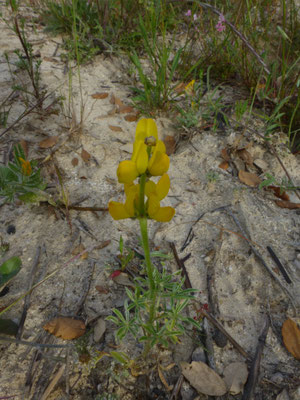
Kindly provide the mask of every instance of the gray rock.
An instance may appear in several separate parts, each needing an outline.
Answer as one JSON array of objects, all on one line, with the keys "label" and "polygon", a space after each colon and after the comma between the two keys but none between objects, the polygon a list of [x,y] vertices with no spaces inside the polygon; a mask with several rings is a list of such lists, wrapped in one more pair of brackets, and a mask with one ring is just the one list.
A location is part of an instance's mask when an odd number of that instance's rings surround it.
[{"label": "gray rock", "polygon": [[202,347],[197,347],[194,351],[192,355],[192,361],[201,361],[205,363],[206,362],[206,358],[204,348]]}]

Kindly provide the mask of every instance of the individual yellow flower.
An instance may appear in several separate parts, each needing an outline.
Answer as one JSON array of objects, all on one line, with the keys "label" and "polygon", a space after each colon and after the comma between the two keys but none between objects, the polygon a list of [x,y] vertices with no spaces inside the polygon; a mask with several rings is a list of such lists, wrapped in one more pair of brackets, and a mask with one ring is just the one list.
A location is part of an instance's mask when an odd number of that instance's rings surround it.
[{"label": "individual yellow flower", "polygon": [[147,211],[148,216],[153,219],[160,222],[169,222],[173,217],[175,213],[175,209],[171,207],[160,207],[160,201],[167,196],[170,186],[170,180],[168,175],[164,174],[156,185],[153,181],[148,181],[145,186],[145,193],[148,198],[146,205]]},{"label": "individual yellow flower", "polygon": [[25,160],[21,157],[19,157],[20,162],[21,160],[22,167],[21,165],[22,169],[22,173],[26,176],[30,176],[32,172],[32,168],[30,162],[31,161]]},{"label": "individual yellow flower", "polygon": [[114,219],[116,220],[130,218],[137,216],[137,206],[139,191],[139,185],[128,184],[124,186],[126,196],[126,200],[124,204],[119,202],[111,201],[109,203],[109,212]]}]

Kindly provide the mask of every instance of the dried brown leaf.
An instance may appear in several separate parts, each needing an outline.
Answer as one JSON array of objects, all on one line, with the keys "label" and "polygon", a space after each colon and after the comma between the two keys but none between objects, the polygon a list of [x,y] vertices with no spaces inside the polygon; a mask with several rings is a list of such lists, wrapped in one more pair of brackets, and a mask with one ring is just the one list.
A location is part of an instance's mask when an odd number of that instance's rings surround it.
[{"label": "dried brown leaf", "polygon": [[67,317],[58,317],[53,319],[42,327],[45,329],[45,330],[57,337],[60,337],[65,340],[70,340],[75,339],[81,336],[85,333],[85,325],[83,321]]},{"label": "dried brown leaf", "polygon": [[123,272],[120,273],[114,277],[113,278],[114,282],[116,282],[118,284],[126,286],[134,286],[132,282],[129,278],[128,274],[127,274]]},{"label": "dried brown leaf", "polygon": [[252,187],[256,187],[261,183],[261,179],[255,174],[240,170],[238,176],[241,182],[247,185]]},{"label": "dried brown leaf", "polygon": [[84,253],[79,257],[83,260],[87,258],[88,256],[88,252],[85,251],[85,248],[83,244],[81,243],[73,249],[72,254],[73,255],[79,255],[77,254]]},{"label": "dried brown leaf", "polygon": [[289,196],[284,190],[282,193],[280,187],[273,186],[269,186],[266,188],[272,190],[275,196],[285,201],[289,201],[290,200]]},{"label": "dried brown leaf", "polygon": [[171,155],[175,153],[176,143],[174,137],[170,135],[166,135],[168,136],[165,136],[164,140],[163,140],[166,147],[166,151],[167,155]]},{"label": "dried brown leaf", "polygon": [[123,129],[121,127],[117,126],[108,125],[109,129],[110,129],[115,132],[123,132]]},{"label": "dried brown leaf", "polygon": [[89,153],[84,149],[82,149],[81,153],[81,157],[83,160],[83,161],[87,162],[89,161],[91,157],[90,153]]},{"label": "dried brown leaf", "polygon": [[158,365],[158,374],[161,381],[165,387],[167,391],[171,391],[173,387],[169,386],[160,367],[160,365]]},{"label": "dried brown leaf", "polygon": [[283,323],[282,330],[283,342],[288,351],[298,360],[300,360],[300,330],[296,322],[295,323],[292,319],[288,319]]},{"label": "dried brown leaf", "polygon": [[300,203],[295,203],[288,201],[284,201],[276,200],[275,202],[279,207],[283,208],[292,209],[296,209],[300,208]]},{"label": "dried brown leaf", "polygon": [[104,294],[108,294],[109,292],[109,290],[103,286],[98,285],[94,287],[96,288],[96,289],[99,293]]},{"label": "dried brown leaf", "polygon": [[226,148],[225,148],[221,150],[221,157],[222,157],[224,161],[230,161],[230,157]]},{"label": "dried brown leaf", "polygon": [[102,93],[97,93],[90,95],[93,97],[91,98],[98,99],[104,99],[108,97],[109,93],[105,92],[100,92]]},{"label": "dried brown leaf", "polygon": [[122,113],[132,113],[134,112],[134,108],[131,106],[123,105],[119,107],[119,112]]},{"label": "dried brown leaf", "polygon": [[71,162],[74,167],[76,167],[77,166],[79,162],[78,158],[74,157]]},{"label": "dried brown leaf", "polygon": [[246,164],[250,165],[253,165],[253,158],[249,152],[244,148],[243,149],[237,150],[237,153],[241,160],[242,159]]},{"label": "dried brown leaf", "polygon": [[132,122],[137,121],[138,117],[138,115],[136,114],[129,114],[125,116],[124,119],[129,122]]},{"label": "dried brown leaf", "polygon": [[49,137],[43,140],[39,143],[39,147],[43,149],[47,149],[53,147],[56,143],[57,145],[58,140],[58,136],[51,136],[53,137]]},{"label": "dried brown leaf", "polygon": [[231,395],[236,395],[242,392],[248,376],[248,371],[246,363],[242,362],[234,362],[225,367],[225,368],[223,373],[225,382],[229,391]]},{"label": "dried brown leaf", "polygon": [[224,395],[227,391],[226,385],[224,381],[215,371],[208,367],[205,363],[193,361],[191,364],[184,362],[180,363],[182,370],[183,375],[198,392],[211,396],[220,396]]},{"label": "dried brown leaf", "polygon": [[100,341],[102,337],[106,330],[106,322],[103,318],[99,318],[96,323],[95,327],[94,328],[94,340],[96,343]]},{"label": "dried brown leaf", "polygon": [[226,170],[229,168],[229,163],[226,161],[224,161],[219,164],[219,168]]}]

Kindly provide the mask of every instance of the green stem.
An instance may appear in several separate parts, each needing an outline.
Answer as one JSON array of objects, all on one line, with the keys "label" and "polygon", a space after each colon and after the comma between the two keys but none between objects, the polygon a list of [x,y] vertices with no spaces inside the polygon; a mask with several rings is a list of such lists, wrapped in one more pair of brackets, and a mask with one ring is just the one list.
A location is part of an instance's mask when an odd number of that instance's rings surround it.
[{"label": "green stem", "polygon": [[[147,219],[148,218],[144,217],[139,219],[140,226],[142,241],[142,246],[143,244],[145,258],[147,275],[149,280],[150,292],[150,306],[149,317],[146,325],[152,325],[155,319],[156,311],[156,288],[153,273],[154,268],[151,262],[149,244],[147,226]],[[151,348],[149,340],[146,344],[143,354],[144,358],[148,353]]]}]

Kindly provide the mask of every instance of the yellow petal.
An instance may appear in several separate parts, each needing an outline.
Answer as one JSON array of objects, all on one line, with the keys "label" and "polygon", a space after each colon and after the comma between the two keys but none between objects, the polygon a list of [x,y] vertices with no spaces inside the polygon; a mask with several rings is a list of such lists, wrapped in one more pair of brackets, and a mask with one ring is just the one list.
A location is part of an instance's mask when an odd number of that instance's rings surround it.
[{"label": "yellow petal", "polygon": [[160,179],[157,184],[156,187],[156,194],[159,200],[161,200],[166,197],[169,191],[170,187],[170,179],[168,175],[166,174],[164,174]]},{"label": "yellow petal", "polygon": [[137,195],[138,194],[134,192],[136,191],[132,191],[127,195],[125,204],[124,206],[126,211],[130,217],[134,217],[135,215],[135,202]]},{"label": "yellow petal", "polygon": [[158,139],[158,135],[157,128],[155,121],[152,119],[148,119],[144,118],[140,120],[139,120],[137,125],[136,128],[135,140],[142,140],[144,143],[145,138],[151,136],[155,137],[156,141]]},{"label": "yellow petal", "polygon": [[160,205],[158,198],[153,194],[151,194],[148,199],[148,206],[147,208],[148,214],[150,218],[154,218],[154,215],[159,211]]},{"label": "yellow petal", "polygon": [[155,147],[155,151],[161,152],[162,153],[166,153],[166,148],[164,142],[160,140],[158,140],[156,145]]},{"label": "yellow petal", "polygon": [[147,146],[143,143],[142,143],[137,154],[136,160],[136,164],[137,170],[140,175],[144,173],[146,171],[148,164],[148,159]]},{"label": "yellow petal", "polygon": [[158,176],[162,175],[168,171],[170,162],[169,158],[166,154],[159,152],[155,152],[151,158],[149,164],[148,170],[151,175],[154,176]]},{"label": "yellow petal", "polygon": [[145,187],[145,194],[148,198],[152,192],[154,195],[156,192],[156,184],[152,181],[150,180],[146,182]]},{"label": "yellow petal", "polygon": [[110,201],[109,204],[109,212],[112,217],[116,220],[124,219],[126,218],[130,218],[130,216],[126,209],[125,208],[124,204],[118,202],[112,201]]},{"label": "yellow petal", "polygon": [[117,170],[117,174],[119,183],[131,183],[137,178],[139,174],[137,170],[136,164],[133,161],[129,160],[125,160],[120,163]]},{"label": "yellow petal", "polygon": [[175,209],[172,207],[160,207],[159,209],[151,218],[159,222],[169,222],[173,217],[175,213]]}]

